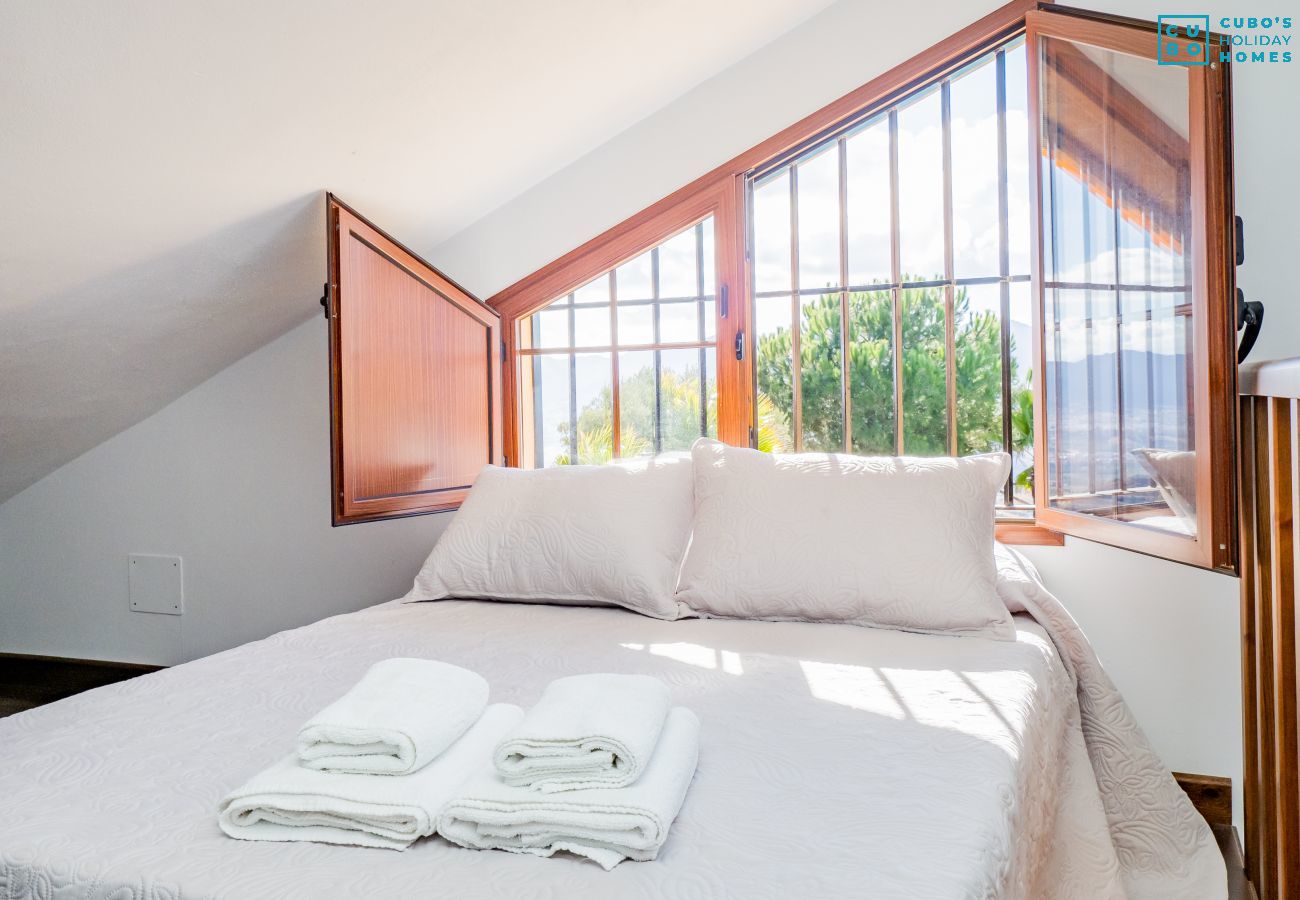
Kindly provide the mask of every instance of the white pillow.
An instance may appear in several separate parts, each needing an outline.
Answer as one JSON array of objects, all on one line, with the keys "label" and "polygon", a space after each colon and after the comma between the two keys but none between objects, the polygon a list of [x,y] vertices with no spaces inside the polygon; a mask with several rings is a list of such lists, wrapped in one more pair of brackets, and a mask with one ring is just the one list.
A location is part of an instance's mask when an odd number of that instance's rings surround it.
[{"label": "white pillow", "polygon": [[1002,453],[960,458],[859,457],[828,454],[774,455],[700,439],[692,448],[695,480],[695,529],[678,578],[677,599],[704,616],[752,619],[841,622],[913,631],[970,634],[1013,640],[1015,629],[997,592],[994,550],[995,497],[1008,475],[1010,458]]},{"label": "white pillow", "polygon": [[673,598],[676,575],[689,533],[693,490],[690,458],[680,455],[609,466],[570,466],[533,470],[486,466],[479,474],[471,491],[425,563],[405,601],[435,600],[452,597],[621,606],[661,619],[675,619],[690,612]]}]

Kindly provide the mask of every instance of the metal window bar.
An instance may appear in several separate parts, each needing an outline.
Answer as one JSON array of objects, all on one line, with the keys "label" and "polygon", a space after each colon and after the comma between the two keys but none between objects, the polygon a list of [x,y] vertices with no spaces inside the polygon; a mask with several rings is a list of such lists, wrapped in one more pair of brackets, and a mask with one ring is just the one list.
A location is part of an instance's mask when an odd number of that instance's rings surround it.
[{"label": "metal window bar", "polygon": [[[1122,291],[1118,288],[1114,291],[1115,331],[1115,412],[1117,455],[1117,487],[1121,494],[1128,489],[1128,468],[1126,462],[1126,420],[1124,358],[1124,345]],[[1103,82],[1103,144],[1106,162],[1107,191],[1110,204],[1114,268],[1114,279],[1117,285],[1123,283],[1121,243],[1121,192],[1114,172],[1114,132],[1112,124],[1110,79]]]},{"label": "metal window bar", "polygon": [[[569,382],[569,452],[568,461],[570,465],[576,464],[578,455],[577,372],[577,353],[571,353],[569,360],[570,375]],[[574,296],[571,292],[567,297],[568,307],[568,338],[569,346],[573,347],[576,343],[576,317],[573,305]]]},{"label": "metal window bar", "polygon": [[[998,50],[995,57],[995,84],[997,119],[999,242],[999,298],[1001,358],[1002,432],[1003,450],[1010,455],[1014,453],[1014,438],[1012,424],[1012,405],[1010,277],[1009,202],[1008,167],[1009,159],[1007,132],[1006,59],[1004,50]],[[1003,490],[1004,504],[1009,507],[1015,505],[1014,487],[1015,475],[1014,464]]]},{"label": "metal window bar", "polygon": [[[705,305],[703,298],[706,294],[704,279],[704,240],[703,223],[694,226],[695,239],[696,281],[697,293],[700,298],[697,302],[698,337],[702,343],[705,339],[706,331]],[[700,436],[708,436],[708,394],[707,371],[707,351],[701,348],[699,355]]]},{"label": "metal window bar", "polygon": [[618,348],[617,284],[616,269],[611,269],[608,275],[608,299],[610,323],[611,397],[611,435],[613,459],[620,459],[622,455],[621,438],[621,407],[619,355]]},{"label": "metal window bar", "polygon": [[902,341],[902,290],[898,285],[902,283],[901,262],[899,197],[898,118],[898,109],[893,107],[888,113],[889,144],[890,222],[891,244],[891,278],[895,285],[891,290],[892,325],[893,329],[892,354],[895,414],[894,418],[896,455],[904,454],[904,431]]},{"label": "metal window bar", "polygon": [[[1155,373],[1154,368],[1154,315],[1153,298],[1151,292],[1147,291],[1145,295],[1146,333],[1146,358],[1148,446],[1156,447],[1156,406],[1154,388]],[[1143,265],[1144,271],[1144,280],[1148,285],[1152,280],[1152,236],[1155,225],[1154,212],[1145,209],[1143,213],[1144,231]]]},{"label": "metal window bar", "polygon": [[943,166],[944,273],[945,347],[944,370],[945,371],[947,444],[950,455],[957,455],[957,444],[955,339],[954,254],[952,189],[951,80],[944,79],[940,87],[942,161]]},{"label": "metal window bar", "polygon": [[[662,435],[661,431],[662,411],[662,366],[661,351],[657,349],[653,352],[654,386],[654,454],[659,454],[662,450]],[[661,339],[659,294],[660,294],[659,248],[655,247],[651,252],[651,289],[654,302],[652,309],[652,331],[654,343],[659,344]]]},{"label": "metal window bar", "polygon": [[[1087,460],[1088,494],[1097,494],[1096,461],[1096,406],[1094,394],[1095,381],[1094,372],[1096,357],[1094,352],[1093,325],[1093,290],[1087,290],[1084,295],[1085,313],[1085,357],[1087,416],[1088,427],[1087,431],[1088,453]],[[1085,283],[1092,283],[1092,231],[1090,194],[1088,185],[1091,180],[1091,164],[1085,161],[1082,168],[1082,176],[1080,180],[1081,225],[1083,248],[1083,267]]]},{"label": "metal window bar", "polygon": [[[1061,464],[1060,444],[1064,429],[1062,405],[1063,398],[1060,375],[1055,365],[1051,371],[1053,398],[1053,432],[1055,439],[1049,441],[1054,451],[1050,473],[1036,473],[1036,479],[1042,476],[1044,485],[1050,484],[1049,474],[1054,475],[1056,496],[1064,495],[1064,477]],[[1058,210],[1055,141],[1049,141],[1045,173],[1040,169],[1040,176],[1046,179],[1049,194],[1048,207],[1050,211],[1051,275],[1058,274],[1060,255],[1059,230],[1054,226]],[[1062,360],[1060,302],[1059,296],[1053,289],[1052,298],[1053,348],[1054,352],[1053,361],[1058,364]],[[1046,318],[1047,291],[1052,288],[1044,284],[1043,293],[1043,318]],[[1035,413],[1046,417],[1047,409]],[[1043,167],[1043,162],[1035,159],[1034,164]],[[1048,378],[1048,372],[1043,372],[1040,377]],[[1044,397],[1048,385],[1044,381]]]},{"label": "metal window bar", "polygon": [[801,354],[801,309],[799,279],[798,202],[798,168],[793,164],[789,166],[790,242],[791,316],[792,321],[791,336],[792,371],[791,375],[793,396],[792,404],[793,418],[792,424],[794,448],[797,453],[803,449]]},{"label": "metal window bar", "polygon": [[838,193],[840,334],[841,389],[843,448],[846,453],[852,453],[852,405],[851,388],[849,294],[847,288],[848,281],[847,168],[846,138],[842,135],[836,142],[838,158]]}]

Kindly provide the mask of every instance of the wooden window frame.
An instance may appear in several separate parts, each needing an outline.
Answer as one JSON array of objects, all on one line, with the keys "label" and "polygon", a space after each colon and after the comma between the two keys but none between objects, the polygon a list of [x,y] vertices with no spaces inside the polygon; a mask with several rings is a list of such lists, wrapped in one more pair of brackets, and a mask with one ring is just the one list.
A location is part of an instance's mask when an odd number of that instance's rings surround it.
[{"label": "wooden window frame", "polygon": [[[1025,32],[1026,15],[1043,5],[1037,0],[1013,0],[781,131],[491,297],[487,303],[501,315],[505,349],[504,386],[504,432],[507,463],[514,464],[520,457],[516,342],[519,321],[567,293],[709,215],[714,215],[718,302],[717,344],[718,438],[724,442],[751,447],[754,399],[752,355],[744,345],[751,311],[749,271],[745,255],[745,197],[747,175],[807,145],[814,144],[840,130],[847,121],[867,117],[910,94],[952,74],[976,56]],[[1023,519],[998,523],[998,537],[1010,543],[1060,545],[1063,535]],[[728,299],[728,316],[721,316],[724,292]],[[738,336],[745,352],[736,353]]]},{"label": "wooden window frame", "polygon": [[[1195,446],[1200,454],[1197,471],[1197,539],[1191,539],[1048,506],[1046,489],[1035,489],[1035,522],[1087,539],[1234,575],[1238,568],[1236,493],[1237,370],[1232,305],[1235,295],[1235,262],[1231,160],[1230,65],[1189,66],[1191,223],[1193,357]],[[1035,38],[1045,37],[1084,42],[1155,60],[1158,31],[1154,23],[1074,9],[1037,9],[1026,14],[1027,52],[1036,53]],[[1032,301],[1037,324],[1033,331],[1036,372],[1047,372],[1043,324],[1046,319],[1041,218],[1042,172],[1039,137],[1041,118],[1038,69],[1031,54],[1028,67],[1031,172],[1031,226],[1034,230]],[[1044,377],[1035,378],[1035,471],[1045,479],[1049,468]],[[1218,46],[1218,36],[1211,34],[1210,47]]]}]

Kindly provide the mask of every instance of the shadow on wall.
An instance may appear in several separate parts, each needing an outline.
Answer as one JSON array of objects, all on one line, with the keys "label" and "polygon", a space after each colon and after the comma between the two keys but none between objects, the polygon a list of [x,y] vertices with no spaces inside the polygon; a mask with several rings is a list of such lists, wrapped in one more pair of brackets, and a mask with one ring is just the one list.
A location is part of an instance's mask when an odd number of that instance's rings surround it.
[{"label": "shadow on wall", "polygon": [[103,276],[66,291],[5,310],[5,326],[0,335],[0,502],[120,431],[145,418],[228,365],[320,312],[316,303],[325,272],[323,194],[312,192],[150,259]]}]

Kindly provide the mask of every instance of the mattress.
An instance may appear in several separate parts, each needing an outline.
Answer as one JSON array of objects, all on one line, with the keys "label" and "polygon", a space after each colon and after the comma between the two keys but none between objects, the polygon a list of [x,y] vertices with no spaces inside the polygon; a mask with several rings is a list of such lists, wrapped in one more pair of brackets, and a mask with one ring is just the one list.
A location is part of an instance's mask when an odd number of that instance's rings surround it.
[{"label": "mattress", "polygon": [[[382,605],[279,634],[214,656],[0,719],[0,898],[332,898],[440,896],[462,898],[852,898],[1108,897],[1135,896],[1222,897],[1201,849],[1161,843],[1196,840],[1200,832],[1163,837],[1139,814],[1138,857],[1128,862],[1096,760],[1090,761],[1076,693],[1079,666],[1058,652],[1059,639],[1024,612],[1016,616],[1016,641],[912,634],[842,625],[711,620],[659,621],[618,609],[463,601]],[[220,797],[286,752],[300,723],[350,687],[373,662],[392,656],[426,656],[474,669],[490,680],[493,702],[533,704],[550,678],[591,671],[643,673],[661,678],[702,720],[702,748],[695,780],[658,860],[625,863],[610,872],[573,857],[539,858],[453,847],[440,839],[422,840],[406,852],[309,844],[254,843],[228,839],[216,825]],[[1129,804],[1148,792],[1126,746],[1118,747]]]}]

